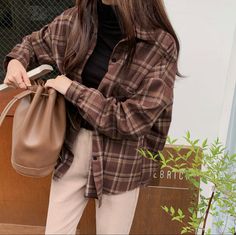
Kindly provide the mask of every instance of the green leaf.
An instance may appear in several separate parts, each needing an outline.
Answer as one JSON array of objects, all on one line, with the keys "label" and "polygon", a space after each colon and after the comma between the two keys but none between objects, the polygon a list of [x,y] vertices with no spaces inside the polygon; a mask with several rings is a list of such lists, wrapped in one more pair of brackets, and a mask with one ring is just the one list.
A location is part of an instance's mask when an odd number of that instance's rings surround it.
[{"label": "green leaf", "polygon": [[181,234],[184,234],[188,232],[188,230],[187,232],[184,228],[181,232]]},{"label": "green leaf", "polygon": [[182,220],[179,216],[175,216],[170,220],[175,221],[182,222]]},{"label": "green leaf", "polygon": [[166,142],[171,145],[174,145],[176,143],[177,139],[173,139],[173,141],[170,136],[167,136],[167,138]]},{"label": "green leaf", "polygon": [[182,168],[188,165],[186,163],[182,163],[177,166],[180,168]]},{"label": "green leaf", "polygon": [[191,178],[191,183],[197,188],[201,187],[200,186],[200,182],[198,180],[192,179]]},{"label": "green leaf", "polygon": [[153,155],[148,149],[147,152],[150,159],[154,159],[153,156]]},{"label": "green leaf", "polygon": [[175,157],[170,151],[167,151],[168,155],[168,159],[170,160],[170,159],[174,161]]},{"label": "green leaf", "polygon": [[167,214],[169,211],[169,210],[167,206],[161,206],[161,207]]},{"label": "green leaf", "polygon": [[193,233],[194,232],[193,228],[192,228],[188,226],[184,227],[183,227],[181,231],[181,234],[189,233]]},{"label": "green leaf", "polygon": [[162,163],[166,163],[164,162],[166,161],[164,155],[160,152],[159,151],[160,158]]},{"label": "green leaf", "polygon": [[233,235],[235,234],[235,227],[230,227],[229,230],[229,232]]},{"label": "green leaf", "polygon": [[211,229],[210,228],[206,231],[206,235],[211,235]]},{"label": "green leaf", "polygon": [[175,150],[178,154],[182,148],[183,150],[183,145],[179,145],[179,146],[174,147]]},{"label": "green leaf", "polygon": [[158,153],[154,155],[153,158],[155,160],[159,160],[160,156],[159,158],[159,153]]},{"label": "green leaf", "polygon": [[199,143],[199,139],[195,140],[195,142],[194,140],[193,145],[197,145]]},{"label": "green leaf", "polygon": [[186,160],[188,160],[191,155],[192,155],[193,151],[191,149],[190,152],[189,150],[185,156]]},{"label": "green leaf", "polygon": [[138,153],[142,156],[146,157],[146,152],[142,149],[138,149]]},{"label": "green leaf", "polygon": [[205,139],[203,142],[201,148],[202,146],[202,149],[206,148],[207,146],[208,139]]},{"label": "green leaf", "polygon": [[187,131],[186,135],[187,139],[190,139],[190,131]]},{"label": "green leaf", "polygon": [[204,177],[202,177],[201,180],[203,183],[208,184],[208,182],[206,178]]},{"label": "green leaf", "polygon": [[224,224],[224,221],[221,220],[213,223],[217,228],[221,228]]},{"label": "green leaf", "polygon": [[179,207],[178,212],[178,214],[181,218],[183,216],[183,212]]},{"label": "green leaf", "polygon": [[188,210],[192,215],[194,211],[194,209],[195,208],[192,207],[188,208]]},{"label": "green leaf", "polygon": [[170,210],[171,214],[171,216],[174,216],[175,212],[175,209],[171,206]]}]

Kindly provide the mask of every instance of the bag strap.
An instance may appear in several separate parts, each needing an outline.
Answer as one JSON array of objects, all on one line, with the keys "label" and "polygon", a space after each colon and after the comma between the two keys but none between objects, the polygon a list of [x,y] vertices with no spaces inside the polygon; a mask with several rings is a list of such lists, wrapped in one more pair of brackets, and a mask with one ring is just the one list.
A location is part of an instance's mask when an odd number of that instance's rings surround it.
[{"label": "bag strap", "polygon": [[0,126],[1,126],[7,114],[14,104],[19,100],[33,93],[35,93],[31,90],[26,90],[22,92],[15,96],[14,97],[7,105],[2,112],[0,116]]},{"label": "bag strap", "polygon": [[[36,93],[32,90],[29,89],[22,92],[15,96],[14,97],[7,105],[2,112],[0,116],[0,126],[1,126],[7,114],[13,105],[19,100],[33,93]],[[34,81],[35,80],[47,74],[52,71],[53,71],[53,67],[49,65],[45,64],[44,64],[40,66],[28,72],[27,72],[29,79]],[[41,94],[44,95],[48,95],[46,94]]]}]

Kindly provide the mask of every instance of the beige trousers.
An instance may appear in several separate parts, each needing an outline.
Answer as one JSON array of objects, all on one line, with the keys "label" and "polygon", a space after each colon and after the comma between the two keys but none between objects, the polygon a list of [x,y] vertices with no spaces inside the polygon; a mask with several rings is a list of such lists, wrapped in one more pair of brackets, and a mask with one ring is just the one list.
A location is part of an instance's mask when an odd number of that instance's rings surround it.
[{"label": "beige trousers", "polygon": [[[87,203],[88,199],[84,197],[85,185],[86,185],[90,160],[92,156],[92,132],[82,128],[78,135],[73,148],[74,158],[72,165],[60,181],[56,181],[52,180],[50,195],[49,204],[45,234],[76,234],[76,229]],[[129,234],[131,228],[139,193],[139,188],[116,195],[103,195],[102,206],[98,209],[98,204],[96,199],[96,228],[97,234]]]}]

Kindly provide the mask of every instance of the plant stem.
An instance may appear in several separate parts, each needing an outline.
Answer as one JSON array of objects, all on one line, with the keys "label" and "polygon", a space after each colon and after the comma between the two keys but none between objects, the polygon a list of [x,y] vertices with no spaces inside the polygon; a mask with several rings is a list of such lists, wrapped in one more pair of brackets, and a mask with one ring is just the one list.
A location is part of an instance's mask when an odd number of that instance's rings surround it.
[{"label": "plant stem", "polygon": [[206,212],[205,219],[204,217],[204,222],[202,230],[202,235],[206,234],[205,233],[206,224],[208,215],[209,213],[213,198],[214,198],[215,190],[215,188],[214,188],[210,198]]},{"label": "plant stem", "polygon": [[222,234],[223,235],[225,233],[226,227],[228,223],[228,221],[229,215],[227,215],[224,227]]}]

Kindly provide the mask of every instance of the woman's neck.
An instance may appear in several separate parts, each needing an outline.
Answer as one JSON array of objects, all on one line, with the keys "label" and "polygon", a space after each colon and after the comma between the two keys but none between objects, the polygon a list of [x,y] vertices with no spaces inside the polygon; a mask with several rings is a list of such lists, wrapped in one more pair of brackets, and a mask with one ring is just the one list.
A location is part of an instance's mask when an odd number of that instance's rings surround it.
[{"label": "woman's neck", "polygon": [[103,4],[108,5],[112,5],[112,0],[101,0]]}]

